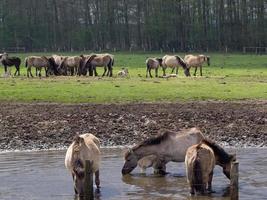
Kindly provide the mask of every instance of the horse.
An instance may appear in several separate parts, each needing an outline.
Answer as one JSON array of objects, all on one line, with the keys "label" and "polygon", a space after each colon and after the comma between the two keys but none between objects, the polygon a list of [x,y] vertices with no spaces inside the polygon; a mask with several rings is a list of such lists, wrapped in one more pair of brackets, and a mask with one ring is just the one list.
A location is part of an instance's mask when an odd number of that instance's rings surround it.
[{"label": "horse", "polygon": [[76,195],[83,196],[85,191],[84,187],[85,169],[85,160],[89,160],[94,163],[92,163],[92,171],[95,175],[95,184],[98,189],[100,188],[99,170],[100,164],[100,142],[98,138],[92,134],[87,133],[80,135],[76,135],[71,145],[68,147],[65,158],[65,165],[67,169],[71,174],[74,182],[74,190]]},{"label": "horse", "polygon": [[62,56],[56,55],[55,54],[51,56],[51,60],[53,60],[53,65],[52,70],[53,68],[52,72],[53,70],[54,75],[59,76],[57,75],[61,75],[59,71],[59,66],[60,66],[62,62],[65,57],[66,56]]},{"label": "horse", "polygon": [[[28,78],[30,73],[31,77],[33,77],[33,76],[31,72],[31,67],[35,67],[36,69],[36,77],[38,73],[39,75],[40,78],[41,76],[41,71],[43,67],[45,69],[46,77],[48,76],[48,71],[52,68],[53,64],[53,60],[44,56],[41,57],[37,56],[30,56],[25,58],[25,66],[27,69],[27,76]],[[39,74],[38,72],[39,70]]]},{"label": "horse", "polygon": [[152,78],[151,71],[151,69],[155,69],[155,76],[158,77],[158,69],[161,65],[162,67],[162,60],[163,62],[162,58],[148,58],[146,61],[147,70],[146,73],[146,77],[148,77],[148,72],[150,76],[150,78]]},{"label": "horse", "polygon": [[172,68],[172,72],[173,74],[175,67],[176,69],[176,74],[178,74],[178,67],[181,66],[182,66],[184,70],[184,74],[187,76],[190,76],[190,73],[189,68],[188,68],[186,63],[185,62],[180,56],[176,55],[165,55],[162,59],[162,66],[163,72],[163,76],[166,76],[166,69],[167,67]]},{"label": "horse", "polygon": [[166,130],[154,137],[149,138],[143,141],[136,145],[132,148],[127,151],[124,156],[125,162],[121,172],[123,175],[128,174],[137,166],[139,160],[146,156],[152,155],[156,155],[158,159],[157,166],[159,166],[159,170],[158,170],[161,174],[165,174],[166,164],[171,161],[176,162],[182,162],[184,161],[187,148],[194,144],[198,144],[204,137],[200,130],[196,128],[192,128],[190,129],[184,129],[180,131],[176,132]]},{"label": "horse", "polygon": [[20,69],[21,59],[17,57],[9,57],[7,53],[2,53],[4,54],[0,54],[0,61],[4,67],[5,71],[6,74],[7,72],[7,67],[10,66],[8,67],[15,66],[16,68],[16,72],[15,70],[14,76],[18,75],[19,77],[20,75]]},{"label": "horse", "polygon": [[67,75],[69,71],[70,75],[77,75],[79,74],[78,70],[80,69],[81,61],[82,63],[82,58],[79,56],[70,56],[72,57],[67,57],[63,58],[63,59],[59,67],[58,66],[58,71],[62,72],[61,73],[61,74],[66,75]]},{"label": "horse", "polygon": [[204,139],[198,144],[196,144],[188,148],[185,159],[186,172],[187,176],[187,180],[190,186],[190,194],[194,194],[197,192],[203,194],[207,192],[212,192],[212,184],[213,172],[215,165],[219,165],[223,168],[223,172],[229,180],[230,178],[231,163],[236,160],[235,155],[228,154],[225,150],[214,142],[206,139]]},{"label": "horse", "polygon": [[122,70],[117,73],[117,76],[120,77],[127,77],[129,73],[127,68],[122,68]]},{"label": "horse", "polygon": [[[89,60],[91,61],[89,62],[87,57],[87,61],[85,62],[83,71],[85,71],[86,68],[89,69],[89,73],[91,68],[92,69],[94,73],[95,76],[98,76],[98,73],[96,71],[96,67],[104,67],[104,74],[103,72],[102,76],[105,76],[107,71],[107,77],[108,76],[112,77],[112,70],[114,63],[114,55],[106,53],[107,54],[95,54],[88,55],[92,58],[92,55],[93,55],[93,59]],[[107,70],[107,68],[108,69],[108,73]]]},{"label": "horse", "polygon": [[210,58],[209,56],[201,55],[196,55],[198,56],[193,55],[189,54],[191,55],[186,55],[184,58],[184,59],[186,63],[189,68],[194,67],[195,69],[194,76],[196,76],[197,69],[199,66],[200,70],[200,74],[202,77],[202,66],[204,62],[207,62],[208,66],[210,66]]}]

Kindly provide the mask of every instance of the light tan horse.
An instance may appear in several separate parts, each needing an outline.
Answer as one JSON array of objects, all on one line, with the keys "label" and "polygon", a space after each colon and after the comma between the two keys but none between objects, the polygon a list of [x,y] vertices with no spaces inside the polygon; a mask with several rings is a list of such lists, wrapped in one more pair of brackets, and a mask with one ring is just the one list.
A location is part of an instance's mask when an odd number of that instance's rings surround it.
[{"label": "light tan horse", "polygon": [[179,66],[182,66],[184,70],[184,74],[187,76],[190,76],[189,68],[187,66],[185,62],[180,56],[176,55],[165,55],[162,59],[162,66],[163,72],[163,76],[166,76],[166,69],[167,67],[172,68],[172,74],[176,68],[176,74],[178,74],[178,70]]},{"label": "light tan horse", "polygon": [[190,193],[192,194],[199,193],[203,194],[207,192],[212,192],[212,186],[213,170],[216,164],[222,166],[224,174],[230,179],[231,162],[235,161],[235,156],[227,153],[220,146],[213,142],[205,139],[198,144],[189,147],[186,153],[185,162],[187,175],[187,179],[190,186]]},{"label": "light tan horse", "polygon": [[[85,68],[89,69],[89,75],[90,73],[90,69],[92,69],[96,77],[98,75],[96,71],[96,67],[104,67],[104,73],[101,75],[104,76],[106,75],[106,71],[108,76],[112,77],[113,74],[112,73],[114,62],[114,55],[106,53],[104,54],[94,54],[87,55],[83,56],[86,57],[90,56],[95,55],[90,61],[91,62],[87,61],[86,62],[84,66]],[[107,72],[107,69],[109,71]]]},{"label": "light tan horse", "polygon": [[202,77],[202,66],[206,61],[209,67],[210,65],[210,58],[209,56],[201,55],[196,55],[198,56],[193,55],[189,54],[191,55],[186,55],[184,58],[184,59],[186,63],[189,68],[194,67],[195,69],[194,76],[196,76],[197,69],[199,66],[200,70],[200,74]]},{"label": "light tan horse", "polygon": [[150,78],[152,78],[151,71],[153,69],[155,69],[155,76],[158,77],[158,70],[161,65],[162,67],[162,58],[148,58],[146,61],[147,70],[146,73],[146,77],[148,77],[148,72],[150,76]]},{"label": "light tan horse", "polygon": [[82,58],[79,56],[68,56],[64,58],[63,59],[59,67],[59,71],[64,75],[77,75],[78,73],[79,68],[80,70],[80,66],[82,62]]},{"label": "light tan horse", "polygon": [[182,162],[184,161],[187,148],[191,146],[200,142],[204,137],[199,129],[195,128],[185,129],[178,132],[166,131],[162,132],[162,133],[155,137],[150,138],[142,142],[135,146],[125,153],[124,157],[125,161],[124,165],[122,169],[122,174],[127,174],[131,172],[137,165],[139,160],[147,156],[152,155],[156,155],[158,159],[157,165],[161,168],[158,170],[163,172],[164,174],[165,164],[171,161],[176,162]]},{"label": "light tan horse", "polygon": [[88,160],[92,161],[93,163],[92,169],[95,174],[95,183],[98,189],[99,187],[100,189],[99,169],[100,165],[100,143],[98,138],[91,134],[86,133],[88,134],[77,135],[72,143],[69,147],[66,153],[65,161],[65,165],[72,175],[74,183],[74,186],[75,194],[78,195],[82,196],[84,193],[84,185],[85,171],[84,173],[85,167],[85,161]]},{"label": "light tan horse", "polygon": [[[35,67],[36,69],[36,77],[38,73],[39,75],[40,78],[41,76],[41,71],[43,67],[45,70],[46,76],[48,76],[47,72],[49,67],[50,69],[51,67],[51,58],[48,58],[44,56],[41,57],[37,56],[30,56],[25,58],[25,66],[27,69],[27,76],[28,78],[30,74],[32,78],[33,76],[31,70],[32,67]],[[38,72],[39,70],[39,74]]]}]

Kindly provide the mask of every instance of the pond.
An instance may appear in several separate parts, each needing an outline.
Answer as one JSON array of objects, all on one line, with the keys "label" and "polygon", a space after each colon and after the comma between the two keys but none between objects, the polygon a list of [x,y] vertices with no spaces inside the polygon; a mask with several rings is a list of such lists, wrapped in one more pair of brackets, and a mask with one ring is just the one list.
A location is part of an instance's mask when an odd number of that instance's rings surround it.
[{"label": "pond", "polygon": [[[163,176],[157,176],[153,175],[152,170],[148,170],[146,175],[141,175],[138,168],[133,171],[132,174],[124,177],[121,174],[121,169],[123,165],[123,150],[116,148],[102,148],[102,157],[100,173],[101,183],[101,192],[96,195],[96,199],[104,200],[107,199],[131,199],[135,200],[144,199],[177,199],[181,200],[185,199],[196,200],[222,200],[229,199],[229,180],[224,176],[220,167],[215,168],[213,183],[213,189],[216,192],[208,196],[198,197],[190,197],[189,190],[185,175],[185,168],[183,163],[168,163],[167,170],[170,174]],[[0,199],[3,200],[63,200],[75,200],[72,179],[64,165],[64,161],[65,151],[59,150],[57,151],[25,152],[12,152],[0,154]],[[259,199],[267,199],[267,149],[259,149],[250,148],[246,149],[230,149],[229,152],[236,152],[240,165],[239,170],[240,199],[244,200]]]}]

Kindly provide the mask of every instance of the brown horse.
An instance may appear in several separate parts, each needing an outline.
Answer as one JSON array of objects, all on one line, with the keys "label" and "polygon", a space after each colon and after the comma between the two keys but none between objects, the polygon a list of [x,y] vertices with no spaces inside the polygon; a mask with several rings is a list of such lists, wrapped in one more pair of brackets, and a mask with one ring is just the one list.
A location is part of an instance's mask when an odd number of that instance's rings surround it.
[{"label": "brown horse", "polygon": [[[99,76],[98,75],[96,71],[96,67],[104,67],[104,73],[101,75],[104,76],[106,75],[106,71],[108,76],[112,77],[113,74],[112,73],[114,62],[114,55],[105,53],[107,54],[92,54],[84,57],[87,57],[87,60],[84,65],[83,70],[84,71],[86,71],[86,69],[89,69],[89,73],[90,73],[90,69],[92,69],[94,73],[95,76]],[[89,63],[89,61],[88,56],[89,56],[92,58]],[[109,71],[107,72],[107,69]]]},{"label": "brown horse", "polygon": [[5,71],[6,74],[7,72],[7,67],[15,66],[16,68],[16,72],[15,70],[14,76],[18,75],[19,77],[20,73],[20,69],[21,59],[17,57],[9,57],[7,53],[2,53],[4,54],[0,54],[0,64],[1,62],[4,67]]},{"label": "brown horse", "polygon": [[186,63],[189,68],[194,67],[195,69],[194,76],[196,76],[197,69],[199,66],[200,70],[200,74],[202,77],[202,64],[203,66],[204,62],[207,62],[208,66],[210,66],[210,57],[208,56],[203,55],[199,55],[195,56],[190,54],[191,55],[186,55],[184,59]]},{"label": "brown horse", "polygon": [[158,159],[157,164],[159,167],[159,172],[165,174],[165,166],[169,161],[178,162],[182,162],[184,161],[187,148],[191,146],[200,142],[204,137],[199,129],[195,128],[190,129],[185,129],[178,132],[166,131],[162,133],[155,137],[150,138],[142,142],[135,146],[125,153],[124,157],[125,161],[124,165],[122,169],[122,174],[127,174],[131,172],[137,165],[139,160],[147,156],[152,155],[156,155]]},{"label": "brown horse", "polygon": [[162,67],[162,58],[148,58],[146,61],[147,69],[146,73],[146,77],[148,77],[148,72],[151,78],[152,78],[151,71],[151,69],[155,69],[155,76],[158,77],[158,69],[161,65]]},{"label": "brown horse", "polygon": [[98,189],[99,187],[100,189],[99,169],[100,165],[100,143],[98,138],[91,134],[86,133],[88,134],[78,135],[77,135],[72,143],[69,147],[66,153],[65,160],[65,165],[72,175],[74,183],[74,187],[75,193],[76,195],[83,196],[84,194],[85,162],[87,160],[89,160],[93,162],[92,170],[95,174],[95,183]]},{"label": "brown horse", "polygon": [[163,72],[163,76],[166,76],[166,69],[167,67],[172,68],[172,74],[175,68],[176,70],[176,74],[178,74],[178,67],[181,66],[182,66],[184,70],[184,74],[187,76],[190,76],[189,68],[188,68],[186,63],[185,62],[180,56],[176,55],[165,55],[162,59],[162,66]]},{"label": "brown horse", "polygon": [[[33,77],[33,76],[31,72],[31,67],[35,67],[36,69],[36,77],[38,73],[40,78],[41,76],[41,71],[43,67],[45,70],[46,76],[48,76],[48,69],[52,68],[53,62],[51,59],[44,56],[41,57],[37,56],[30,56],[25,58],[25,66],[27,69],[27,76],[28,78],[30,73],[31,77]],[[38,72],[39,70],[39,74]]]},{"label": "brown horse", "polygon": [[197,192],[203,194],[207,192],[207,191],[212,192],[212,185],[213,171],[215,164],[219,165],[223,168],[223,172],[230,180],[231,163],[236,159],[234,155],[231,155],[225,152],[224,149],[215,143],[206,139],[204,139],[198,144],[189,147],[186,153],[185,162],[187,175],[187,179],[190,186],[190,194],[194,194]]}]

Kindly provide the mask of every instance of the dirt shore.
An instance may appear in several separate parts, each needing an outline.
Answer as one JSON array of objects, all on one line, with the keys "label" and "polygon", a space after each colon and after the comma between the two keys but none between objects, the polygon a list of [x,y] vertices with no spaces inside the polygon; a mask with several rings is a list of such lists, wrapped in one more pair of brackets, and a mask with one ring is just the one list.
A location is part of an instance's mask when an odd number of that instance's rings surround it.
[{"label": "dirt shore", "polygon": [[201,102],[179,103],[157,104],[113,104],[109,105],[101,104],[77,104],[73,105],[61,104],[18,104],[0,103],[0,150],[22,150],[41,149],[60,148],[68,146],[76,133],[84,133],[89,132],[94,134],[101,139],[102,146],[127,145],[131,145],[158,133],[162,129],[178,130],[182,128],[198,126],[207,137],[215,140],[221,144],[238,147],[251,146],[267,147],[267,101],[260,102]]}]

